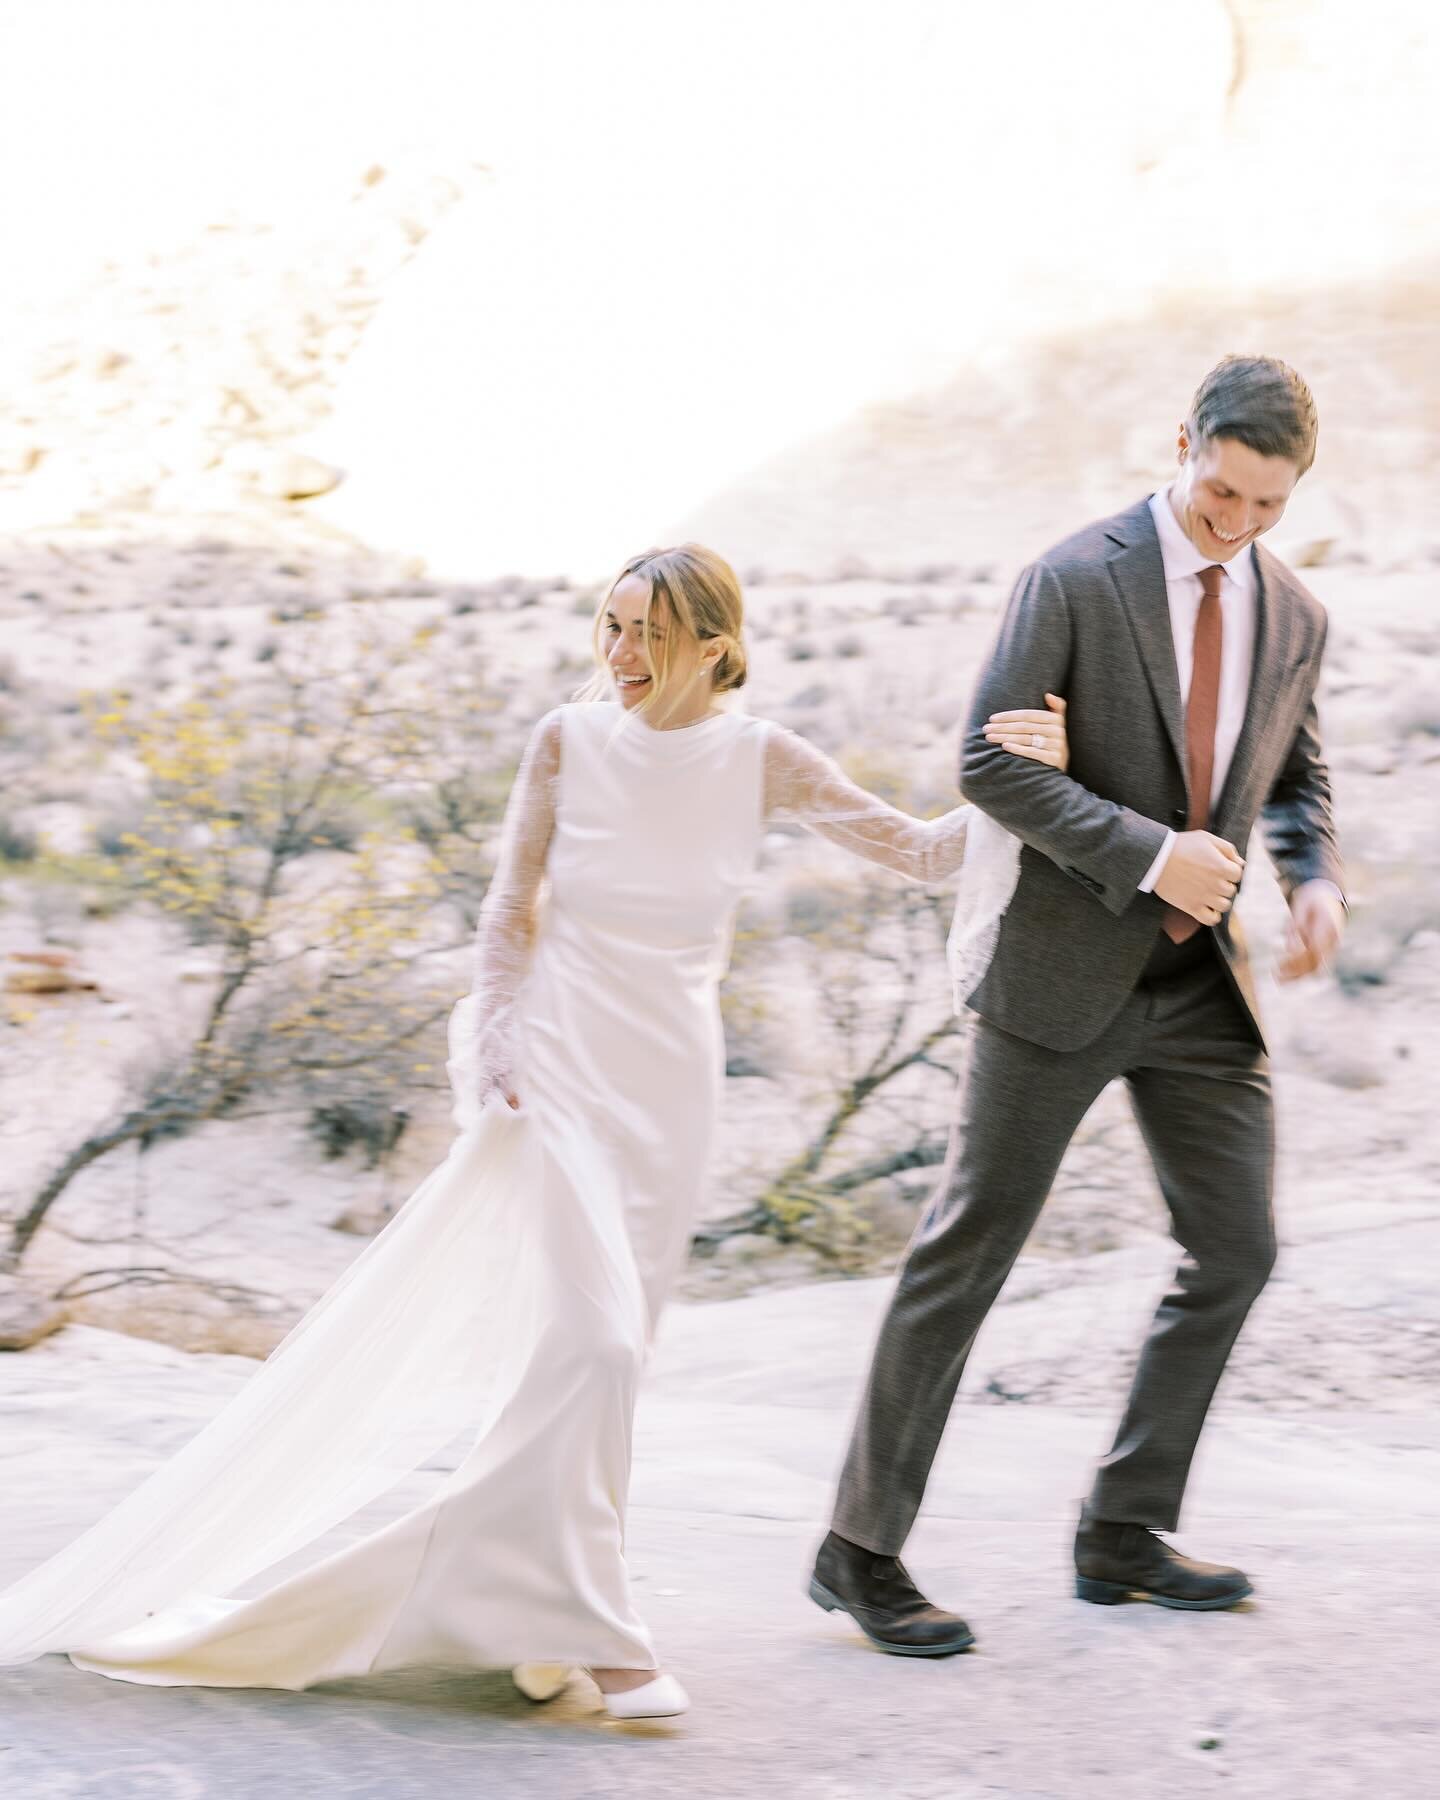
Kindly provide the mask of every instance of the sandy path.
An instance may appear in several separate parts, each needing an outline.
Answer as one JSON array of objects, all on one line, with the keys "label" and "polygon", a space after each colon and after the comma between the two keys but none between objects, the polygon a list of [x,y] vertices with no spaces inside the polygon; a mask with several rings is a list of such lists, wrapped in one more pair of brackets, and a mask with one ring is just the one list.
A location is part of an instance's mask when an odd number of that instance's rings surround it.
[{"label": "sandy path", "polygon": [[[463,1791],[508,1796],[791,1796],[1139,1800],[1210,1792],[1330,1800],[1376,1790],[1395,1800],[1428,1791],[1434,1748],[1422,1663],[1434,1600],[1415,1573],[1435,1563],[1440,1429],[1420,1411],[1223,1404],[1205,1441],[1182,1542],[1248,1566],[1260,1596],[1248,1611],[1208,1616],[1087,1608],[1070,1597],[1066,1553],[1074,1499],[1108,1430],[1114,1394],[1090,1404],[961,1405],[910,1552],[920,1577],[977,1625],[979,1650],[933,1666],[875,1656],[843,1623],[813,1610],[801,1590],[884,1282],[865,1282],[674,1310],[640,1415],[631,1550],[646,1609],[697,1705],[676,1729],[621,1730],[604,1722],[584,1681],[543,1711],[516,1700],[503,1677],[422,1671],[299,1694],[130,1689],[94,1680],[55,1658],[0,1677],[0,1783],[26,1800],[197,1800],[262,1793],[404,1800]],[[76,1327],[2,1366],[7,1516],[0,1577],[17,1572],[125,1487],[243,1376],[246,1365]],[[1086,1282],[1027,1299],[1045,1268],[1027,1264],[978,1349],[969,1392],[1018,1349],[1075,1363],[1148,1298],[1155,1274],[1125,1252],[1086,1264]],[[1320,1305],[1345,1267],[1316,1246],[1294,1253]]]}]

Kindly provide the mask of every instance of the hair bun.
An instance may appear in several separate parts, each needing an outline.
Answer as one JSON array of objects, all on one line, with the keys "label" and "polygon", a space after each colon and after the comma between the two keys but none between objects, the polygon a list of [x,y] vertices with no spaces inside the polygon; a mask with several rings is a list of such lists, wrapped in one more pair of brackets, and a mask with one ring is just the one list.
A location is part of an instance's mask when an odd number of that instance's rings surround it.
[{"label": "hair bun", "polygon": [[716,694],[736,690],[745,684],[748,673],[747,659],[743,643],[731,641],[718,660],[712,678],[712,684]]}]

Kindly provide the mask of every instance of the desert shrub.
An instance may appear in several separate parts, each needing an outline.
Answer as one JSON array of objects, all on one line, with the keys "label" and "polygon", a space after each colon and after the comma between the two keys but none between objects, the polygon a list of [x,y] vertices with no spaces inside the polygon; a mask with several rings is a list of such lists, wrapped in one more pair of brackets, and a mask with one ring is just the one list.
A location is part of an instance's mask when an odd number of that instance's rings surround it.
[{"label": "desert shrub", "polygon": [[359,851],[369,828],[365,814],[367,810],[358,799],[348,808],[342,803],[334,805],[310,835],[309,848],[314,851],[335,851],[353,855]]},{"label": "desert shrub", "polygon": [[772,922],[752,900],[742,904],[733,938],[728,977],[720,995],[727,1056],[727,1077],[768,1075],[773,1052],[771,1010],[766,977],[766,961],[777,937]]},{"label": "desert shrub", "polygon": [[409,1121],[409,1110],[394,1100],[388,1093],[370,1093],[329,1100],[312,1108],[305,1125],[327,1160],[336,1160],[355,1149],[363,1150],[366,1168],[374,1168],[396,1147]]},{"label": "desert shrub", "polygon": [[851,915],[855,904],[852,886],[839,880],[798,880],[787,888],[784,905],[785,930],[791,935],[806,938],[812,938],[833,928]]},{"label": "desert shrub", "polygon": [[97,816],[91,829],[96,850],[103,857],[123,861],[131,854],[144,818],[143,808],[136,802],[116,804]]},{"label": "desert shrub", "polygon": [[[957,1021],[933,975],[947,923],[946,907],[935,897],[885,881],[796,878],[789,883],[774,931],[757,939],[755,963],[744,982],[764,990],[767,955],[792,965],[800,954],[806,958],[806,987],[824,1055],[803,1057],[809,1072],[798,1073],[780,1032],[734,1031],[727,1011],[727,1040],[736,1069],[797,1083],[791,1090],[804,1133],[799,1148],[774,1168],[751,1203],[733,1215],[708,1222],[697,1235],[696,1248],[703,1254],[736,1233],[756,1233],[804,1244],[840,1269],[855,1265],[880,1218],[897,1204],[896,1182],[940,1161],[944,1151]],[[747,1036],[764,1045],[766,1053],[753,1058]]]},{"label": "desert shrub", "polygon": [[[487,754],[490,715],[472,669],[425,656],[434,627],[403,633],[366,621],[359,637],[334,624],[296,628],[264,677],[199,685],[178,703],[118,692],[89,704],[96,752],[114,751],[114,771],[135,779],[144,814],[118,880],[114,858],[90,856],[100,877],[163,915],[190,940],[214,946],[214,976],[197,1007],[176,1014],[171,1058],[162,1088],[133,1088],[66,1151],[9,1224],[0,1269],[11,1272],[75,1175],[125,1145],[287,1095],[309,1108],[347,1099],[360,1078],[369,1092],[429,1075],[435,1062],[426,1048],[453,1004],[455,981],[447,959],[467,944],[511,767]],[[74,910],[81,859],[69,858],[59,896]],[[342,862],[311,857],[348,837],[356,847]]]},{"label": "desert shrub", "polygon": [[39,846],[36,834],[27,827],[19,825],[0,816],[0,861],[15,863],[31,863],[37,855]]}]

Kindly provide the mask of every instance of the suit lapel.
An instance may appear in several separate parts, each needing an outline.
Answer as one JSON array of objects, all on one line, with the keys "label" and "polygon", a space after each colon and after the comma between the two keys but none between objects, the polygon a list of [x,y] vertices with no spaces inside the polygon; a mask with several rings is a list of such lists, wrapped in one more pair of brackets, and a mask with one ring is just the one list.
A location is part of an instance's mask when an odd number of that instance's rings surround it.
[{"label": "suit lapel", "polygon": [[1213,830],[1219,831],[1251,771],[1267,730],[1280,711],[1281,686],[1289,663],[1294,613],[1285,567],[1258,544],[1254,550],[1256,569],[1256,621],[1255,644],[1246,709],[1235,750],[1214,814]]},{"label": "suit lapel", "polygon": [[1129,619],[1152,692],[1183,777],[1187,770],[1183,713],[1163,562],[1158,537],[1147,500],[1114,519],[1106,530],[1119,548],[1109,561],[1108,567]]}]

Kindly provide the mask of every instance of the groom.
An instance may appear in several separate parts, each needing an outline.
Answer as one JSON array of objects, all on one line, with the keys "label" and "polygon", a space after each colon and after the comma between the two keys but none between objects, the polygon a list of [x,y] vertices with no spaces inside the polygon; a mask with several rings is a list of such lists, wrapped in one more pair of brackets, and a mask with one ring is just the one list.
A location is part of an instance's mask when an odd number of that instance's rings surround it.
[{"label": "groom", "polygon": [[[1035,1222],[1074,1130],[1107,1083],[1124,1078],[1184,1255],[1155,1317],[1113,1447],[1101,1461],[1074,1542],[1079,1597],[1107,1605],[1137,1594],[1185,1610],[1230,1607],[1252,1591],[1241,1571],[1193,1560],[1153,1534],[1175,1529],[1194,1448],[1230,1349],[1273,1264],[1272,1107],[1266,1055],[1243,935],[1230,913],[1257,815],[1292,916],[1279,975],[1290,980],[1328,964],[1340,942],[1345,906],[1314,699],[1327,627],[1322,607],[1256,539],[1275,524],[1314,456],[1318,422],[1309,388],[1275,359],[1230,357],[1204,377],[1178,436],[1179,472],[1169,488],[1064,540],[1023,572],[974,697],[960,768],[965,795],[1022,841],[1019,878],[989,967],[968,997],[973,1026],[947,1165],[909,1248],[881,1334],[810,1593],[822,1607],[845,1610],[880,1649],[915,1656],[949,1655],[975,1641],[964,1621],[925,1600],[900,1563],[970,1347]],[[1047,690],[1068,698],[1069,772],[1005,754],[1005,732],[983,724],[999,707],[1042,706]]]}]

